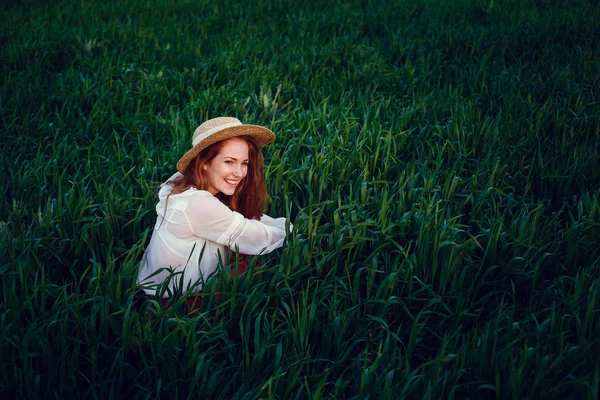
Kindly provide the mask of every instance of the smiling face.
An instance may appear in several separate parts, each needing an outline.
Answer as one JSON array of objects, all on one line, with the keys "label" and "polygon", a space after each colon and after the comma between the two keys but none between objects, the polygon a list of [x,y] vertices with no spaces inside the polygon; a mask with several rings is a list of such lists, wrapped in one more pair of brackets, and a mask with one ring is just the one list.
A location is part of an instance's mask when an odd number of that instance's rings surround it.
[{"label": "smiling face", "polygon": [[236,188],[246,176],[248,172],[249,154],[249,149],[248,145],[244,140],[237,138],[232,138],[224,141],[219,153],[209,162],[204,164],[203,167],[208,182],[208,186],[207,190],[214,195],[221,193],[230,196],[234,194]]}]

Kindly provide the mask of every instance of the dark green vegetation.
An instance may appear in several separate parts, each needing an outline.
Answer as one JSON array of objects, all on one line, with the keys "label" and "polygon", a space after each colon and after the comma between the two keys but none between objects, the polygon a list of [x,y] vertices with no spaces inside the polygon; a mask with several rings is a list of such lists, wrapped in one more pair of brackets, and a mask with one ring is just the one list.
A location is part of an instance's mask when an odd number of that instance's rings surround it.
[{"label": "dark green vegetation", "polygon": [[[600,33],[600,7],[587,1],[456,1],[334,2],[328,1],[154,1],[23,3],[1,11],[0,166],[0,394],[15,392],[21,397],[76,398],[305,398],[597,398],[600,390]],[[229,114],[249,123],[267,124],[279,137],[265,152],[270,216],[290,215],[296,228],[285,249],[257,260],[264,265],[246,274],[244,279],[210,281],[207,292],[221,291],[221,302],[205,300],[200,315],[189,316],[179,307],[167,308],[135,295],[137,266],[155,219],[156,186],[174,172],[174,164],[188,147],[192,130],[204,119]]]}]

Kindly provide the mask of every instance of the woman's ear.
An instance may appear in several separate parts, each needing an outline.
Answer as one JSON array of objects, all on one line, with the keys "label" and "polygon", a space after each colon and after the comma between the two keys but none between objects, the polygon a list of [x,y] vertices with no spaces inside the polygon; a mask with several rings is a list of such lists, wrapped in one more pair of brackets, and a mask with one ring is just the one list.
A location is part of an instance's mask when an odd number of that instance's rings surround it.
[{"label": "woman's ear", "polygon": [[204,163],[202,167],[204,171],[206,171],[208,167],[206,163]]}]

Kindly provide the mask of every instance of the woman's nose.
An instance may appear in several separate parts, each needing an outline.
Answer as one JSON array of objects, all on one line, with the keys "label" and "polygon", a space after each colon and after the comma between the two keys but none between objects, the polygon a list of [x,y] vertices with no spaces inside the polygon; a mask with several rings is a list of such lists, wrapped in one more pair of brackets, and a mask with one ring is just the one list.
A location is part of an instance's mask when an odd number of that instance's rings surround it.
[{"label": "woman's nose", "polygon": [[233,174],[234,172],[234,176],[238,177],[242,177],[243,174],[241,166],[236,164],[234,167]]}]

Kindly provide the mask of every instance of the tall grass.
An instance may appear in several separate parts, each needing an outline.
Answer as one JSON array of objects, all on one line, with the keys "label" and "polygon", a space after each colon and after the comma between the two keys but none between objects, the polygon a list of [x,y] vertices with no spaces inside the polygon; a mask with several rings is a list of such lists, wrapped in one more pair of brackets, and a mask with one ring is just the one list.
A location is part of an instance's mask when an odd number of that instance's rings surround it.
[{"label": "tall grass", "polygon": [[[401,0],[390,2],[195,1],[43,2],[30,0],[1,11],[0,166],[0,393],[20,397],[153,398],[157,397],[216,398],[597,398],[600,390],[600,279],[600,53],[600,9],[590,1],[435,1]],[[290,217],[295,227],[284,249],[254,260],[255,266],[238,279],[227,280],[229,264],[207,283],[200,312],[191,316],[182,306],[186,293],[173,297],[173,307],[161,307],[157,298],[140,296],[136,285],[137,267],[155,221],[156,186],[174,172],[177,159],[188,149],[191,131],[204,119],[229,114],[245,122],[268,125],[279,138],[265,149],[269,215]]]}]

